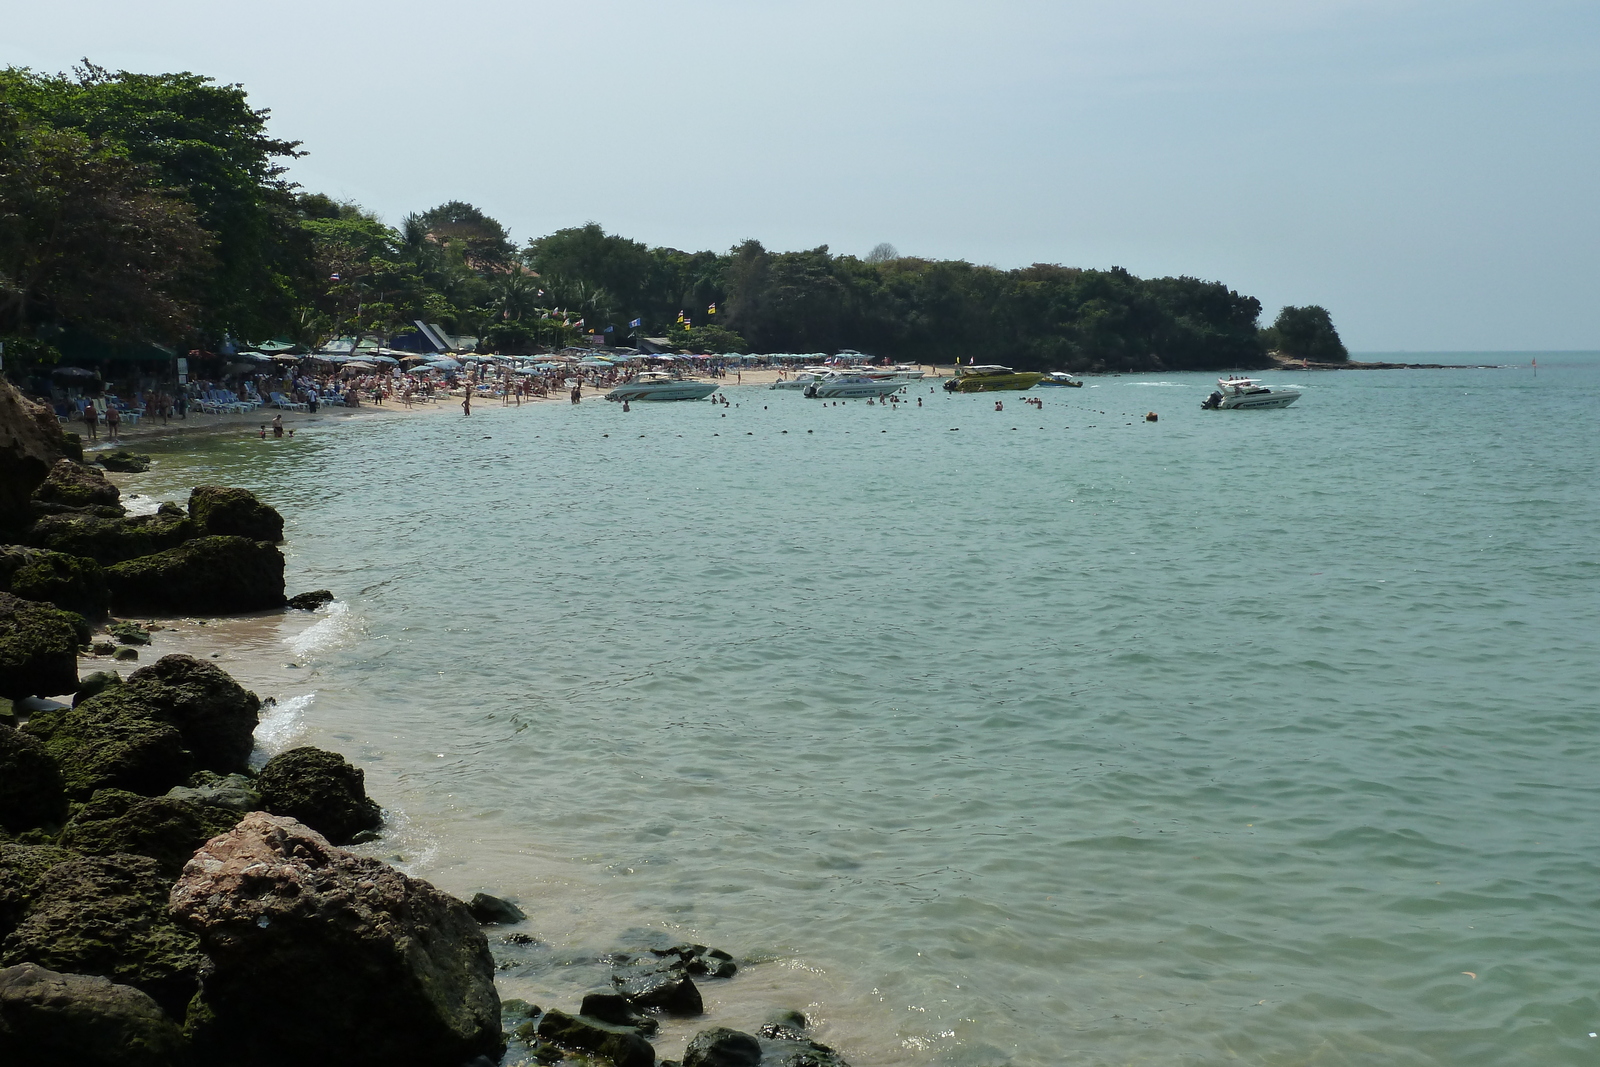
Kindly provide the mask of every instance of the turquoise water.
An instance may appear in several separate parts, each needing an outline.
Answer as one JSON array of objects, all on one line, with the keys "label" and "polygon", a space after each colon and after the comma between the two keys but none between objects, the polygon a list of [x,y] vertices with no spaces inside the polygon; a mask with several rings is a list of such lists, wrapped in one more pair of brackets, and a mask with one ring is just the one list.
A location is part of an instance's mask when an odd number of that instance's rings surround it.
[{"label": "turquoise water", "polygon": [[597,980],[586,960],[630,927],[654,925],[766,960],[717,991],[734,1015],[772,1001],[808,1006],[857,1065],[1592,1064],[1600,1053],[1600,717],[1600,445],[1600,357],[1576,353],[1508,369],[1269,375],[1307,390],[1287,411],[1201,413],[1208,375],[1098,377],[1084,390],[1038,390],[1044,409],[925,391],[923,408],[827,407],[794,394],[729,387],[737,406],[564,404],[313,426],[287,441],[169,442],[144,487],[170,491],[208,479],[253,486],[289,515],[290,590],[328,586],[343,605],[258,668],[287,708],[268,743],[303,737],[350,753],[396,821],[389,851],[455,892],[486,888],[523,898],[549,951],[506,971],[507,991],[558,1006]]}]

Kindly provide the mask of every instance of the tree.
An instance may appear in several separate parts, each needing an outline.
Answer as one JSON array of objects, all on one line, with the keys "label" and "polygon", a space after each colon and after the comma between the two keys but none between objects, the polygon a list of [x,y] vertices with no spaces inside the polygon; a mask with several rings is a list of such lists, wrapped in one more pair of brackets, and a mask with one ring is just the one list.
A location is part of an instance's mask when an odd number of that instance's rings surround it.
[{"label": "tree", "polygon": [[873,264],[880,264],[900,258],[898,250],[893,244],[886,242],[881,242],[872,249],[865,258],[865,262]]},{"label": "tree", "polygon": [[1287,306],[1282,309],[1268,334],[1267,341],[1275,346],[1279,352],[1292,358],[1328,362],[1339,362],[1348,360],[1348,352],[1331,321],[1331,317],[1325,308],[1315,305],[1301,307]]}]

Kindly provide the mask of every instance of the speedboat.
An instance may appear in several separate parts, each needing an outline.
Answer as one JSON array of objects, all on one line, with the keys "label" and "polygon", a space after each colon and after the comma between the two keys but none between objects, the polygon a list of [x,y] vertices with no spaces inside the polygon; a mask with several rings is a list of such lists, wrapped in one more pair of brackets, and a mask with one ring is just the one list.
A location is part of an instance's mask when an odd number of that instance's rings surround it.
[{"label": "speedboat", "polygon": [[906,381],[898,379],[874,379],[863,375],[838,373],[827,375],[809,384],[804,390],[803,395],[809,398],[840,399],[884,396],[897,392],[905,386]]},{"label": "speedboat", "polygon": [[1064,387],[1081,388],[1084,384],[1081,380],[1066,372],[1049,372],[1037,383],[1041,387]]},{"label": "speedboat", "polygon": [[702,399],[718,391],[719,385],[660,371],[642,371],[606,393],[605,399],[612,401],[656,401]]},{"label": "speedboat", "polygon": [[956,376],[945,381],[944,386],[945,391],[966,393],[1003,390],[1018,391],[1030,389],[1046,375],[1038,372],[1018,372],[1009,367],[994,365],[970,365],[958,367]]},{"label": "speedboat", "polygon": [[1259,409],[1287,407],[1301,397],[1300,389],[1280,387],[1276,389],[1265,387],[1259,379],[1237,376],[1231,376],[1224,379],[1218,379],[1218,389],[1209,395],[1201,404],[1203,410]]},{"label": "speedboat", "polygon": [[812,383],[819,380],[829,372],[826,368],[814,367],[803,368],[793,377],[776,381],[768,387],[772,390],[802,390]]}]

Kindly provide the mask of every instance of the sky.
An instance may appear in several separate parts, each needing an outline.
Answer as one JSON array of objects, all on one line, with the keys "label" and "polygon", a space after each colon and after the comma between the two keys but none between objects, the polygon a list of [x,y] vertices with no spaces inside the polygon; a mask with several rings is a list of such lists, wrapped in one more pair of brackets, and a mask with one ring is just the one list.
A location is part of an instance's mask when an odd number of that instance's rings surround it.
[{"label": "sky", "polygon": [[219,5],[215,0],[55,0],[27,5],[6,3],[0,62],[56,73],[86,58],[114,70],[195,72],[245,86],[254,105],[272,109],[271,133],[304,142],[290,175],[308,189],[357,202],[391,221],[454,198],[472,202],[507,225],[518,241],[589,221],[651,245],[723,250],[751,236],[775,250],[818,247],[860,255],[887,241],[905,255],[963,259],[1009,268],[1039,261],[1219,280],[1262,301],[1264,325],[1284,304],[1325,306],[1353,351],[1600,350],[1600,3],[1535,0],[1128,0],[1029,2],[702,0],[455,0],[330,0]]}]

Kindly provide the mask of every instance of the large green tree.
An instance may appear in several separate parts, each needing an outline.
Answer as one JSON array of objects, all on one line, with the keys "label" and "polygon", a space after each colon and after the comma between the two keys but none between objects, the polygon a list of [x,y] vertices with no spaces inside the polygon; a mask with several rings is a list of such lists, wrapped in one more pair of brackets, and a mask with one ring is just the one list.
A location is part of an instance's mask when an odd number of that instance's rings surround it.
[{"label": "large green tree", "polygon": [[1326,309],[1315,304],[1301,307],[1287,306],[1281,310],[1268,334],[1267,341],[1283,354],[1292,358],[1329,362],[1348,361],[1348,351],[1339,336]]}]

